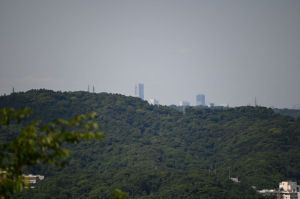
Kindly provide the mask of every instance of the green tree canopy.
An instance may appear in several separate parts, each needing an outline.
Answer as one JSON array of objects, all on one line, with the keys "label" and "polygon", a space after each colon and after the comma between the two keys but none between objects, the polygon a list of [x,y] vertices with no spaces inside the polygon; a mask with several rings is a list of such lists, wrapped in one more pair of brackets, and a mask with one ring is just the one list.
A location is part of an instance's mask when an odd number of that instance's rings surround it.
[{"label": "green tree canopy", "polygon": [[[0,144],[0,199],[9,198],[13,193],[22,191],[26,183],[25,179],[23,175],[24,170],[31,166],[41,163],[45,164],[49,163],[58,166],[65,166],[67,157],[70,156],[70,151],[64,148],[64,143],[77,143],[82,140],[99,139],[103,139],[103,134],[98,132],[98,124],[92,121],[96,116],[95,112],[90,114],[80,115],[69,120],[61,119],[57,119],[52,122],[46,124],[42,121],[33,121],[25,127],[21,127],[20,130],[19,135],[4,143]],[[30,115],[31,111],[27,108],[20,110],[4,108],[0,110],[0,129],[8,128],[12,125],[19,124],[22,120]]]}]

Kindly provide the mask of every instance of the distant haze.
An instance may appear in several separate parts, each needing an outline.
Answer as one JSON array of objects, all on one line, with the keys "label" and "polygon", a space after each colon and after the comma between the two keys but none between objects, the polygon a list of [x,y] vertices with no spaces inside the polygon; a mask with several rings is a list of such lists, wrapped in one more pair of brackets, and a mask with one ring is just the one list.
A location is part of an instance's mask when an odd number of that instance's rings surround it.
[{"label": "distant haze", "polygon": [[200,93],[206,94],[206,101],[221,104],[227,103],[231,106],[253,105],[255,96],[258,104],[265,106],[288,107],[300,103],[300,0],[218,0],[188,0],[184,1],[156,0],[85,0],[51,0],[47,1],[35,0],[0,0],[0,94],[9,94],[14,86],[16,91],[23,91],[34,88],[43,88],[66,91],[87,90],[88,84],[95,87],[96,92],[107,92],[133,95],[135,83],[144,83],[145,98],[156,98],[163,104],[176,104],[183,100],[195,105],[195,96]]}]

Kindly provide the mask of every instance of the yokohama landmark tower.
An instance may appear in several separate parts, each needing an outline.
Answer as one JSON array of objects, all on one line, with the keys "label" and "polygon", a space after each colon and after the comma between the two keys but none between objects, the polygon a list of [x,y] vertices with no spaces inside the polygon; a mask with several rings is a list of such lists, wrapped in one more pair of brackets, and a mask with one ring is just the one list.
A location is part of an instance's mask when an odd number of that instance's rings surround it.
[{"label": "yokohama landmark tower", "polygon": [[135,87],[135,96],[140,98],[143,99],[144,99],[144,84],[138,83],[140,84],[136,84]]}]

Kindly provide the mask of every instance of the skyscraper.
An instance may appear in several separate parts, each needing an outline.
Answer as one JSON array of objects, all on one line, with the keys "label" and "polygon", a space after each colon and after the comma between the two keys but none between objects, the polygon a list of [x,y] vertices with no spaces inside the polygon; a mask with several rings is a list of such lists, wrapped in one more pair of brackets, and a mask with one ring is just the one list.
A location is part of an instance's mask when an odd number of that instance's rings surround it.
[{"label": "skyscraper", "polygon": [[140,98],[143,99],[144,99],[144,84],[138,83],[140,84],[136,84],[135,87],[135,96]]},{"label": "skyscraper", "polygon": [[203,107],[205,104],[205,95],[204,94],[200,94],[196,96],[196,106],[202,105]]}]

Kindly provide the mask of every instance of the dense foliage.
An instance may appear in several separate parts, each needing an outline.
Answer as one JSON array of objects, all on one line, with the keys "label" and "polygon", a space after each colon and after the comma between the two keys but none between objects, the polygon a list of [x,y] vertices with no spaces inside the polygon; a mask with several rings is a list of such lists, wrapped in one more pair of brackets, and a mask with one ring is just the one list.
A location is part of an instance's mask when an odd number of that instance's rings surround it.
[{"label": "dense foliage", "polygon": [[298,109],[274,109],[274,111],[283,115],[287,115],[293,117],[297,119],[298,118],[300,118],[300,110]]},{"label": "dense foliage", "polygon": [[[77,92],[57,92],[46,90],[32,90],[24,93],[17,93],[0,97],[0,107],[10,107],[19,108],[30,107],[34,112],[31,119],[41,119],[49,121],[55,118],[62,118],[69,119],[76,115],[91,112],[97,112],[96,121],[104,135],[104,142],[85,142],[72,146],[68,146],[72,153],[69,164],[66,168],[60,169],[41,165],[27,170],[30,172],[45,175],[46,179],[34,190],[29,190],[17,196],[19,198],[61,198],[111,198],[112,190],[117,188],[128,193],[130,198],[263,198],[250,186],[255,186],[259,189],[266,188],[275,188],[281,180],[300,180],[300,121],[288,116],[283,116],[270,109],[262,107],[245,107],[231,108],[224,110],[186,108],[184,112],[165,106],[153,106],[140,99],[116,94]],[[228,179],[229,172],[232,177],[238,177],[241,182],[236,184]],[[0,139],[5,139],[11,136],[11,132],[2,132]]]},{"label": "dense foliage", "polygon": [[[94,131],[98,129],[98,124],[91,121],[86,121],[95,117],[95,113],[92,114],[80,115],[71,120],[58,119],[48,124],[43,124],[42,121],[32,121],[28,126],[21,128],[19,133],[15,133],[12,139],[6,140],[0,143],[0,198],[3,199],[10,198],[13,193],[22,191],[24,187],[28,187],[28,180],[25,179],[23,175],[27,167],[33,166],[39,163],[47,164],[48,163],[59,166],[64,166],[66,162],[66,158],[70,155],[70,151],[61,146],[65,143],[77,143],[83,139],[102,139],[102,133],[95,133]],[[0,109],[0,129],[4,129],[8,131],[11,124],[15,125],[21,122],[25,118],[29,116],[30,112],[28,108],[17,110],[10,108]]]}]

